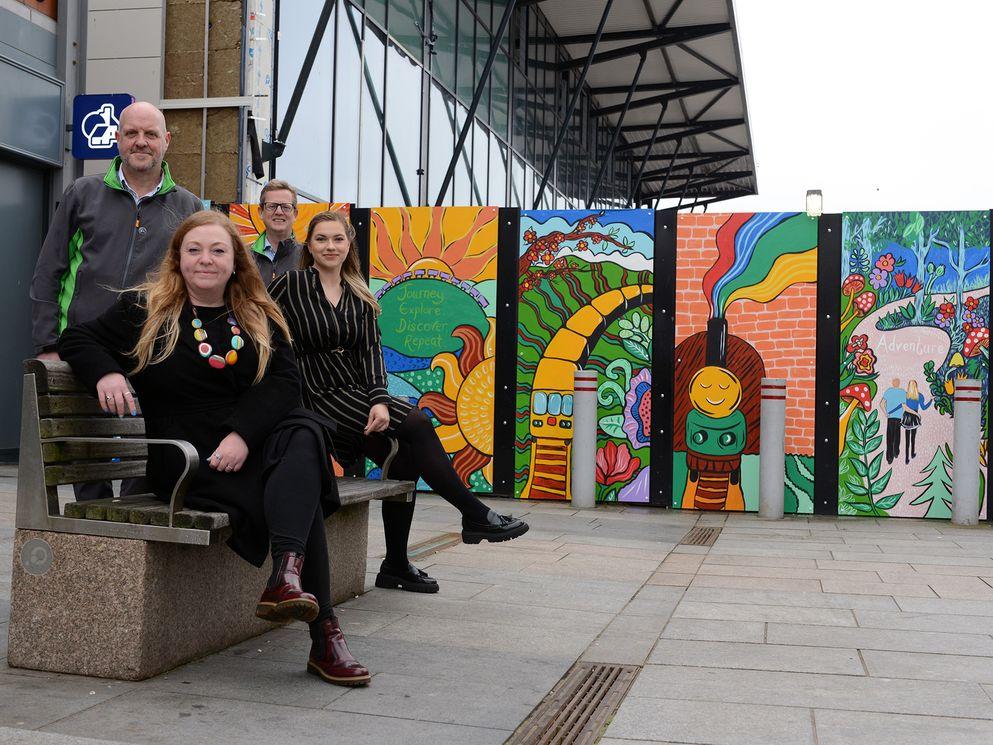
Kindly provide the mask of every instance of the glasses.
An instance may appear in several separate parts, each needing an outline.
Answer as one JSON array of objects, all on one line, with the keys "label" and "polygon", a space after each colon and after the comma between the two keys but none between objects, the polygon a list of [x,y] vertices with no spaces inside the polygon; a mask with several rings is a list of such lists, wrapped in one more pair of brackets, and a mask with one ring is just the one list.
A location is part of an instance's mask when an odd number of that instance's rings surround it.
[{"label": "glasses", "polygon": [[285,213],[292,213],[295,208],[295,205],[291,203],[263,203],[262,208],[269,213],[275,213],[280,210]]}]

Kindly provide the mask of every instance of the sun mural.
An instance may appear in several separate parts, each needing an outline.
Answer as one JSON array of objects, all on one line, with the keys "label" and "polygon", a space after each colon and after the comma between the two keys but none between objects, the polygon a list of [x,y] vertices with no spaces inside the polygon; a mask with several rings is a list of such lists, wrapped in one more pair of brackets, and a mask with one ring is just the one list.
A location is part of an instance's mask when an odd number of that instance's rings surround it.
[{"label": "sun mural", "polygon": [[461,480],[474,491],[492,492],[493,472],[493,411],[495,359],[497,208],[460,207],[456,208],[379,208],[371,211],[370,250],[370,284],[383,310],[380,321],[391,393],[418,406],[437,421],[437,433]]}]

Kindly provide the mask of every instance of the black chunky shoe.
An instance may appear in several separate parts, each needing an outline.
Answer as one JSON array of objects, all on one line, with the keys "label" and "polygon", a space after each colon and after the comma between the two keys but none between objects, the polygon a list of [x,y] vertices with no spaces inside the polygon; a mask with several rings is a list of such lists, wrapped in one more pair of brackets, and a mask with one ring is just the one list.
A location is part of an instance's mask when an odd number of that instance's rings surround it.
[{"label": "black chunky shoe", "polygon": [[529,530],[528,524],[509,515],[501,515],[490,509],[485,523],[476,523],[463,518],[462,541],[467,544],[477,544],[484,540],[492,542],[501,542],[517,538]]},{"label": "black chunky shoe", "polygon": [[384,562],[381,566],[380,571],[377,575],[375,582],[376,587],[386,589],[398,589],[412,592],[427,593],[436,593],[440,590],[437,581],[415,566],[408,562],[406,569],[399,569],[389,566]]}]

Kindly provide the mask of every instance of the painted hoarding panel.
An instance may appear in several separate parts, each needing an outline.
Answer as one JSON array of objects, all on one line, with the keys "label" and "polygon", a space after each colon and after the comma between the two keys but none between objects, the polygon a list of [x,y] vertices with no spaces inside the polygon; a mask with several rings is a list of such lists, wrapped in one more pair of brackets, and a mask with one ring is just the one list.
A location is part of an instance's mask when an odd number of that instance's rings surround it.
[{"label": "painted hoarding panel", "polygon": [[371,210],[370,241],[370,285],[382,307],[380,325],[391,393],[417,405],[437,422],[437,432],[461,480],[474,491],[491,492],[493,480],[493,404],[494,392],[498,208],[487,207],[413,208],[378,208]]},{"label": "painted hoarding panel", "polygon": [[597,501],[648,502],[652,328],[652,275],[654,248],[654,212],[647,210],[616,210],[608,211],[523,211],[520,224],[517,398],[515,452],[515,495],[521,498],[570,499],[573,372],[580,367],[599,371],[596,470]]},{"label": "painted hoarding panel", "polygon": [[759,498],[758,489],[760,382],[762,377],[787,379],[785,510],[810,514],[813,509],[814,382],[816,341],[817,221],[799,213],[683,214],[678,215],[676,329],[673,441],[673,507],[713,510],[757,510]]},{"label": "painted hoarding panel", "polygon": [[989,212],[943,212],[844,213],[842,236],[840,395],[839,408],[839,514],[949,518],[951,509],[953,400],[956,381],[968,377],[982,380],[981,493],[981,516],[986,516],[985,491],[988,434],[987,409],[989,342]]}]

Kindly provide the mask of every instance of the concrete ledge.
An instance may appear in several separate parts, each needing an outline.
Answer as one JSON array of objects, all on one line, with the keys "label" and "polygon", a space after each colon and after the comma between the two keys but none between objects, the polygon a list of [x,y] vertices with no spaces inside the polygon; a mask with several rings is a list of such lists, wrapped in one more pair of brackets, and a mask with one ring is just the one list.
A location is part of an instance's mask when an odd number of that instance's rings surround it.
[{"label": "concrete ledge", "polygon": [[[255,605],[269,574],[268,566],[257,570],[221,543],[207,547],[28,530],[15,531],[7,662],[9,666],[125,680],[139,680],[151,677],[183,663],[220,650],[273,627],[253,616]],[[342,508],[326,522],[335,604],[364,592],[368,523],[367,502]],[[30,539],[41,539],[51,547],[51,566],[41,574],[28,574],[21,563],[21,547]]]}]

